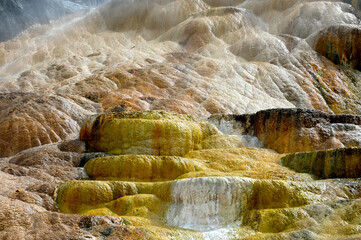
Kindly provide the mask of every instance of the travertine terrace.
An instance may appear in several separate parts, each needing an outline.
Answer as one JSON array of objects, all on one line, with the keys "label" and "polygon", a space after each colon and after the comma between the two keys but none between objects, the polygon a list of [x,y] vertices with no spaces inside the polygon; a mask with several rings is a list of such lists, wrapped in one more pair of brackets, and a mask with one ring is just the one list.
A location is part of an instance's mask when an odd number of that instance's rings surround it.
[{"label": "travertine terrace", "polygon": [[[100,6],[67,15],[43,25],[33,25],[16,37],[0,44],[0,239],[273,239],[361,239],[361,24],[360,0],[327,1],[305,0],[127,0],[95,1]],[[0,4],[0,14],[5,16],[1,29],[29,18],[36,23],[35,11],[29,9],[27,16],[14,17],[9,5]],[[47,17],[62,0],[45,6]],[[17,7],[25,11],[23,0],[10,0]],[[83,1],[66,1],[68,9]]]}]

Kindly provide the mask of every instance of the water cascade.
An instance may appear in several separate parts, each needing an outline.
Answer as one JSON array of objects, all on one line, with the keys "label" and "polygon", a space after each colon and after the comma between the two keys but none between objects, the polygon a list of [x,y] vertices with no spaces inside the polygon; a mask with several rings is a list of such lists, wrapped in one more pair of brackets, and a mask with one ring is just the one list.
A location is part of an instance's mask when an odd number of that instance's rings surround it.
[{"label": "water cascade", "polygon": [[241,213],[243,205],[242,204],[243,200],[248,194],[245,192],[250,191],[250,183],[246,180],[234,178],[194,178],[192,179],[185,179],[174,182],[172,186],[172,196],[173,202],[167,211],[166,218],[169,225],[174,226],[201,231],[207,231],[223,227],[236,221],[239,217]]}]

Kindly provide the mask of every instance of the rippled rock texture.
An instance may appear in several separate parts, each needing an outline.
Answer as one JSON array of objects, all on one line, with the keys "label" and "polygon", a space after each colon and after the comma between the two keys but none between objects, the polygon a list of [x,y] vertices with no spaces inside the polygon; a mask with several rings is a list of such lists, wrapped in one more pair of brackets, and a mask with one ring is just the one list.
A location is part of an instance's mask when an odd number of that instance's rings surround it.
[{"label": "rippled rock texture", "polygon": [[[66,18],[50,24],[31,29],[12,41],[0,44],[1,92],[25,91],[80,95],[101,104],[106,111],[128,111],[165,110],[205,117],[215,113],[234,114],[245,114],[271,108],[300,108],[315,109],[330,113],[360,114],[360,84],[358,70],[342,67],[318,53],[313,43],[318,36],[322,36],[322,31],[333,25],[351,27],[359,23],[355,9],[350,5],[342,2],[290,1],[284,4],[276,0],[226,2],[177,0],[139,2],[115,0],[108,4],[83,14]],[[354,50],[358,46],[355,39]]]},{"label": "rippled rock texture", "polygon": [[[360,181],[358,177],[358,151],[348,147],[360,147],[361,81],[359,58],[360,1],[272,0],[245,1],[241,0],[114,0],[102,6],[61,18],[48,24],[32,26],[15,38],[0,44],[0,238],[101,239],[351,239],[361,237]],[[58,16],[44,0],[39,8],[30,1],[3,1],[12,11],[0,11],[0,16],[5,13],[1,27],[17,29],[35,23],[33,12],[41,12],[46,19]],[[75,10],[99,1],[63,1],[59,11]],[[13,19],[14,12],[22,3],[24,8]],[[286,166],[281,164],[281,157],[290,159]],[[354,172],[348,172],[350,162]]]},{"label": "rippled rock texture", "polygon": [[97,107],[94,103],[75,97],[72,99],[67,98],[67,96],[47,95],[30,93],[10,93],[8,94],[0,94],[0,129],[1,133],[0,140],[0,157],[8,157],[26,149],[71,138],[77,137],[78,133],[80,129],[80,125],[85,117],[97,111]]}]

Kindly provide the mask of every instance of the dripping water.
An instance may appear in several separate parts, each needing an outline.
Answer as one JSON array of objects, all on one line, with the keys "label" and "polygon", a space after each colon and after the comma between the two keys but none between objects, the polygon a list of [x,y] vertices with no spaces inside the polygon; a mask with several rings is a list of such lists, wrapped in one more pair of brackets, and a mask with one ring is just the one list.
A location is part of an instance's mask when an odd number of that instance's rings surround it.
[{"label": "dripping water", "polygon": [[209,231],[221,228],[233,223],[239,219],[244,205],[246,201],[246,196],[250,193],[251,181],[245,178],[227,177],[202,177],[197,178],[177,180],[172,186],[172,197],[173,201],[166,214],[166,220],[169,225],[189,229],[200,231]]}]

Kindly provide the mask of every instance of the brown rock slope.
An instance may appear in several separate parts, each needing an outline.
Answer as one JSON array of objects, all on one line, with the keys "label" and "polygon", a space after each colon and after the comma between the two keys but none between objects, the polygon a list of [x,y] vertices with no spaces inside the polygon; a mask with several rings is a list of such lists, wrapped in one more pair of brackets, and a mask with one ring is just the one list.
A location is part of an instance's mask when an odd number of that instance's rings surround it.
[{"label": "brown rock slope", "polygon": [[[306,151],[323,150],[331,148],[350,147],[361,147],[361,117],[357,115],[331,115],[318,111],[302,109],[269,109],[271,110],[260,111],[255,114],[235,115],[213,115],[209,120],[225,132],[232,134],[233,131],[238,134],[246,134],[256,136],[265,147],[273,149],[280,153],[304,152]],[[222,124],[226,127],[222,129]],[[228,122],[230,127],[227,127]]]},{"label": "brown rock slope", "polygon": [[122,218],[106,216],[88,216],[72,215],[59,213],[56,204],[53,199],[53,194],[55,190],[56,186],[66,181],[77,179],[87,179],[88,177],[84,170],[78,167],[82,160],[88,158],[87,154],[82,154],[85,150],[85,143],[78,140],[73,141],[63,142],[59,144],[50,144],[24,151],[11,158],[1,158],[0,167],[0,177],[2,183],[0,193],[0,200],[1,204],[0,215],[0,239],[82,239],[91,238],[100,239],[109,235],[112,229],[118,228],[112,232],[115,239],[140,239],[148,236],[150,234],[143,230],[130,226],[125,225]]},{"label": "brown rock slope", "polygon": [[0,157],[6,157],[11,156],[23,150],[34,147],[67,139],[67,138],[76,137],[80,129],[80,125],[85,117],[97,111],[96,104],[74,96],[69,98],[65,96],[50,95],[44,95],[32,93],[5,93],[0,95],[0,130],[1,134],[0,139]]},{"label": "brown rock slope", "polygon": [[319,32],[315,38],[313,45],[314,49],[319,53],[329,59],[336,64],[349,66],[355,69],[361,70],[361,63],[360,59],[361,55],[361,28],[357,25],[348,26],[348,25],[332,26],[323,30]]},{"label": "brown rock slope", "polygon": [[342,149],[334,149],[323,151],[309,152],[289,154],[281,159],[282,165],[286,166],[298,172],[303,172],[313,174],[321,178],[357,178],[361,177],[361,148],[344,148]]}]

